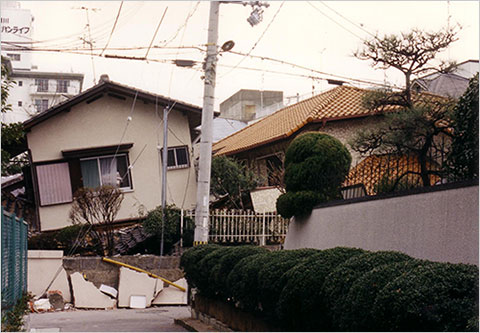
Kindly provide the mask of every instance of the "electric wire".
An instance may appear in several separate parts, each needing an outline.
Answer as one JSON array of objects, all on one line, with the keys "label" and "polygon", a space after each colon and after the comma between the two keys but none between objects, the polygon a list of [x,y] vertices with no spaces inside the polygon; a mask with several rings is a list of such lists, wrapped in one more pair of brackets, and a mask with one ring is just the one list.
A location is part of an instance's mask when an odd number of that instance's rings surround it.
[{"label": "electric wire", "polygon": [[169,40],[162,43],[165,46],[171,43],[178,35],[181,30],[186,27],[190,18],[194,15],[198,8],[201,1],[197,1],[197,2],[192,12],[189,13],[186,18],[184,23],[180,26],[179,26],[174,35],[174,36],[169,39]]},{"label": "electric wire", "polygon": [[356,37],[361,40],[363,40],[363,38],[341,24],[326,14],[321,10],[317,7],[313,5],[310,1],[307,1],[308,4],[323,15],[323,16],[327,18],[348,32]]},{"label": "electric wire", "polygon": [[353,25],[370,35],[375,38],[378,37],[372,33],[356,23],[346,17],[329,6],[323,1],[320,1],[318,2],[327,8]]},{"label": "electric wire", "polygon": [[115,21],[106,44],[105,45],[105,46],[100,54],[101,55],[103,55],[104,52],[108,46],[110,42],[112,36],[116,27],[118,20],[119,19],[123,4],[123,1],[121,1],[117,14]]},{"label": "electric wire", "polygon": [[162,23],[168,9],[168,6],[167,6],[158,24],[156,29],[149,46],[145,55],[145,58],[147,58],[149,52],[155,39],[155,38]]}]

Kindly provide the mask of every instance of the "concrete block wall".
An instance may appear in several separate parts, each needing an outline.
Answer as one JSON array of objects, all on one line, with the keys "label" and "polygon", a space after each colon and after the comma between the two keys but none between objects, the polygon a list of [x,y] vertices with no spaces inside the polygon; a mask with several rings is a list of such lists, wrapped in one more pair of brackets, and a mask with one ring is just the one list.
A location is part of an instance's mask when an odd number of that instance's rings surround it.
[{"label": "concrete block wall", "polygon": [[328,205],[314,209],[308,220],[291,220],[284,245],[285,249],[311,248],[326,249],[340,246],[361,248],[372,251],[385,250],[399,251],[416,258],[442,262],[463,263],[479,265],[479,185],[457,187],[452,184],[445,184],[429,192],[367,200],[346,204]]}]

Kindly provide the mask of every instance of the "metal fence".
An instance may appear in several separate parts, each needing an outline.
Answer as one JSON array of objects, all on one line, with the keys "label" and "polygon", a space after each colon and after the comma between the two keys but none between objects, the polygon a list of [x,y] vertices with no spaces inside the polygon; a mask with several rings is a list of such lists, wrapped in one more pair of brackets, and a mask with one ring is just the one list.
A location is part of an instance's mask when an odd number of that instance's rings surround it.
[{"label": "metal fence", "polygon": [[1,305],[2,310],[6,310],[12,307],[27,289],[27,242],[28,224],[21,218],[17,218],[16,215],[8,212],[2,207],[1,226],[1,249],[2,253],[1,264],[1,280],[2,284]]},{"label": "metal fence", "polygon": [[[282,244],[287,234],[289,219],[286,219],[277,214],[272,212],[262,213],[258,213],[248,210],[210,210],[209,235],[209,242],[216,243],[246,243],[263,245],[272,244]],[[195,211],[182,211],[182,216],[186,216],[194,219]]]}]

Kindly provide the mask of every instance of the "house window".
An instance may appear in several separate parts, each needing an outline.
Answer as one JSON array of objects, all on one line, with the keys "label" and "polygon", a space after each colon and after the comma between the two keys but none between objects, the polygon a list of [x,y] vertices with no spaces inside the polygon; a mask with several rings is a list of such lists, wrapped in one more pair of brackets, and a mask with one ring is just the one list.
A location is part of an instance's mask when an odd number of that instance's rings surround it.
[{"label": "house window", "polygon": [[55,163],[43,165],[37,165],[36,169],[38,181],[38,186],[41,206],[50,205],[71,202],[72,200],[72,191],[70,179],[69,167],[67,162],[63,162],[61,163]]},{"label": "house window", "polygon": [[273,186],[280,185],[281,180],[283,177],[282,172],[283,174],[283,164],[282,160],[278,155],[274,154],[269,156],[264,157],[257,160],[258,169],[258,173],[261,178],[265,179],[265,185],[269,186]]},{"label": "house window", "polygon": [[48,108],[48,99],[35,99],[35,107],[37,111],[38,112],[42,112],[47,110]]},{"label": "house window", "polygon": [[18,101],[18,106],[21,107],[22,107],[22,101]]},{"label": "house window", "polygon": [[68,91],[69,84],[69,80],[57,80],[57,90],[55,90],[59,93],[67,93]]},{"label": "house window", "polygon": [[82,179],[84,187],[94,188],[105,185],[115,186],[126,190],[132,189],[130,172],[128,168],[128,161],[126,153],[115,156],[102,156],[98,157],[81,159],[80,164]]},{"label": "house window", "polygon": [[35,84],[37,87],[37,91],[40,92],[48,92],[48,79],[35,79]]},{"label": "house window", "polygon": [[13,61],[20,61],[21,59],[21,55],[19,54],[7,54],[7,58],[8,57]]},{"label": "house window", "polygon": [[18,86],[21,86],[19,87],[23,86],[23,81],[18,81]]},{"label": "house window", "polygon": [[[188,168],[189,166],[189,160],[188,147],[186,146],[180,146],[178,147],[174,147],[168,148],[167,157],[167,170],[176,169]],[[162,154],[162,158],[163,158],[163,154]]]}]

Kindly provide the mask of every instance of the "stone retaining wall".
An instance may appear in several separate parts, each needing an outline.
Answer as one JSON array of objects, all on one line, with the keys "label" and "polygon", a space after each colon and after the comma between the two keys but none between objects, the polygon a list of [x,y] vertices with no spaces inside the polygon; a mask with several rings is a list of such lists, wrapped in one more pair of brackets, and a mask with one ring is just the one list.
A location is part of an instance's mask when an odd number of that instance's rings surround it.
[{"label": "stone retaining wall", "polygon": [[[85,275],[88,281],[91,281],[98,289],[102,283],[118,289],[119,277],[119,269],[121,266],[102,261],[102,257],[63,257],[63,266],[69,275],[75,272],[79,272]],[[177,280],[183,276],[183,272],[179,267],[180,261],[180,257],[176,256],[166,256],[162,257],[153,255],[125,255],[127,256],[109,257],[114,260],[140,268],[171,281]]]}]

